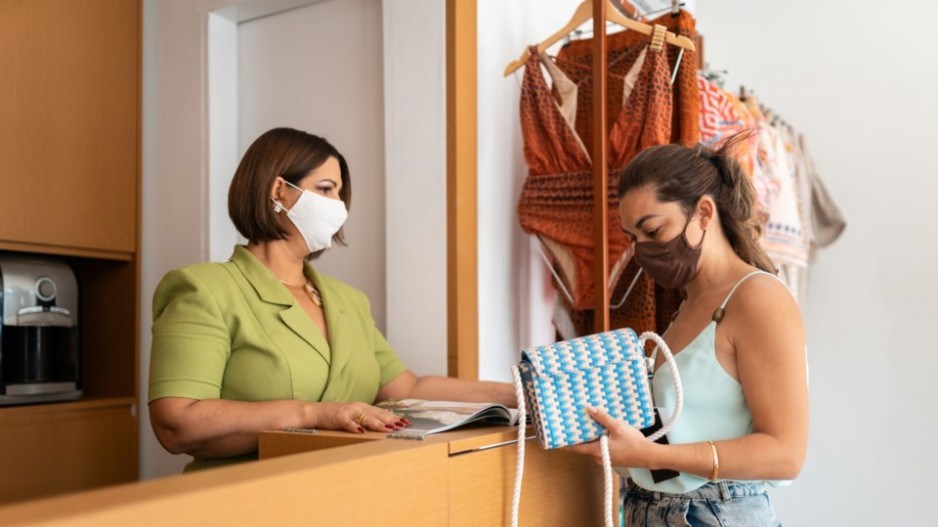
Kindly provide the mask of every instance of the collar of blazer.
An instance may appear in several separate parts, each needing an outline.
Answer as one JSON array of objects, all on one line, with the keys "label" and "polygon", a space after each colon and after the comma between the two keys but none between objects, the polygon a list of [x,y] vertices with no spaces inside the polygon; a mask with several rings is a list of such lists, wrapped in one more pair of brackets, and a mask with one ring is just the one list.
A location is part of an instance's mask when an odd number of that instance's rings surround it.
[{"label": "collar of blazer", "polygon": [[304,266],[304,273],[313,283],[322,295],[324,312],[331,345],[317,329],[289,291],[265,265],[243,246],[237,245],[231,259],[254,289],[262,301],[287,307],[280,312],[280,317],[287,326],[307,342],[328,362],[335,364],[337,358],[337,344],[342,338],[342,315],[345,310],[345,302],[340,294],[314,270],[313,266],[307,263]]},{"label": "collar of blazer", "polygon": [[[289,306],[294,304],[294,297],[272,272],[245,247],[237,244],[230,260],[234,262],[254,288],[260,298],[265,302]],[[344,311],[345,305],[341,295],[315,271],[312,265],[307,262],[304,266],[304,274],[322,294],[324,308],[328,306],[340,312]]]}]

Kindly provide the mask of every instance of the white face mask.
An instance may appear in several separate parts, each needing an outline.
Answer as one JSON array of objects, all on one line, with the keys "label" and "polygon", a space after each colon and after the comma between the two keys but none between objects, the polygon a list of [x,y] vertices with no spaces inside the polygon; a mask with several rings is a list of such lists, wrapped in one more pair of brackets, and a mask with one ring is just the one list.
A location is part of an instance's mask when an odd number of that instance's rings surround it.
[{"label": "white face mask", "polygon": [[[347,218],[348,214],[345,204],[342,200],[328,198],[309,190],[302,189],[284,180],[286,184],[302,192],[299,198],[291,209],[287,210],[287,216],[293,223],[306,242],[310,253],[316,252],[331,247],[333,237],[343,225]],[[275,205],[275,213],[287,208],[275,199],[271,198]]]}]

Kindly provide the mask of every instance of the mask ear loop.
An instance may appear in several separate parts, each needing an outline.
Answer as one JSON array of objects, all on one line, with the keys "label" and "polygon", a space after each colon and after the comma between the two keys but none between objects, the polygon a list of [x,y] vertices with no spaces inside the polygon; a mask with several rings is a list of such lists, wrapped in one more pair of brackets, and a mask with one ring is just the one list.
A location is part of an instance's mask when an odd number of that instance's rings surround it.
[{"label": "mask ear loop", "polygon": [[[610,306],[610,309],[618,309],[622,307],[630,295],[643,271],[643,270],[640,266],[627,289],[619,301],[615,304]],[[629,251],[631,254],[629,255],[630,259],[634,257],[635,248],[634,247],[634,241]]]},{"label": "mask ear loop", "polygon": [[[271,196],[271,201],[275,204],[274,211],[277,215],[278,214],[287,208],[278,200]],[[304,190],[281,177],[276,178],[279,179],[289,186],[294,188],[302,193]]]}]

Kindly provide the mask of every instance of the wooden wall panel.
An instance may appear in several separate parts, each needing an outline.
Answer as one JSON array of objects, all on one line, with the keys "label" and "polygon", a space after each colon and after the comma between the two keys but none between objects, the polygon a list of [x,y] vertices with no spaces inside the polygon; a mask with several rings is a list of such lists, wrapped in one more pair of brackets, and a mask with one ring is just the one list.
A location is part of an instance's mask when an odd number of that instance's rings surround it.
[{"label": "wooden wall panel", "polygon": [[79,282],[83,398],[76,402],[0,408],[0,502],[28,499],[137,480],[138,476],[138,423],[136,413],[139,343],[139,272],[141,0],[1,0],[0,5],[0,250],[65,256]]},{"label": "wooden wall panel", "polygon": [[140,4],[134,0],[5,0],[0,3],[0,199],[0,240],[130,253],[135,250],[137,165],[139,124]]}]

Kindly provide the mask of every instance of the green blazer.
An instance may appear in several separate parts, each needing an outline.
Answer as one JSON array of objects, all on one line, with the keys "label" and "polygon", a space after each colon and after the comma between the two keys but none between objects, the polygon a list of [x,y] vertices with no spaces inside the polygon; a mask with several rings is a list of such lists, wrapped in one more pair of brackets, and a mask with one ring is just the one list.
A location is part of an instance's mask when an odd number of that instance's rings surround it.
[{"label": "green blazer", "polygon": [[330,342],[325,339],[285,286],[246,248],[237,245],[229,262],[200,264],[171,271],[161,281],[154,295],[151,358],[148,400],[152,401],[164,397],[253,401],[284,399],[331,402],[358,401],[373,403],[379,389],[406,369],[375,325],[368,300],[363,293],[337,280],[317,273],[308,263],[303,271],[321,293]]}]

